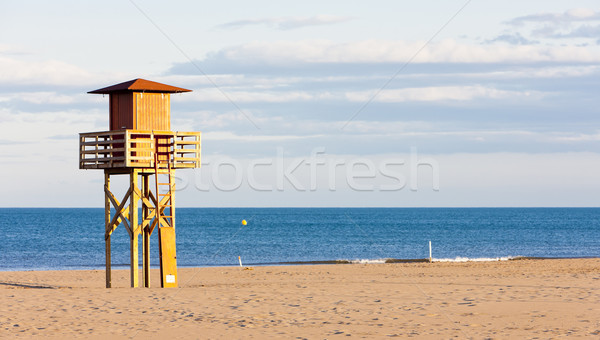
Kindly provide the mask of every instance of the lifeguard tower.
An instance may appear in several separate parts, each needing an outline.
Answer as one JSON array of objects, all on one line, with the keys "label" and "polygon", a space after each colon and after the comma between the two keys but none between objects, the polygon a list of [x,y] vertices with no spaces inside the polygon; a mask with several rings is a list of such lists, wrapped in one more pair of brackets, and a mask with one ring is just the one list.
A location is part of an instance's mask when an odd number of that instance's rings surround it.
[{"label": "lifeguard tower", "polygon": [[[111,86],[88,92],[94,94],[108,94],[110,103],[109,124],[109,131],[80,133],[79,169],[102,169],[104,174],[106,278],[106,287],[111,288],[111,235],[120,224],[126,228],[130,238],[130,255],[131,287],[139,287],[138,251],[138,235],[143,234],[143,287],[150,287],[150,237],[158,227],[161,287],[178,287],[175,234],[175,169],[200,168],[201,132],[172,132],[170,124],[170,93],[191,92],[186,89],[141,79],[136,79]],[[111,177],[117,175],[129,175],[129,188],[120,202],[111,191]],[[153,175],[154,181],[149,180]]]}]

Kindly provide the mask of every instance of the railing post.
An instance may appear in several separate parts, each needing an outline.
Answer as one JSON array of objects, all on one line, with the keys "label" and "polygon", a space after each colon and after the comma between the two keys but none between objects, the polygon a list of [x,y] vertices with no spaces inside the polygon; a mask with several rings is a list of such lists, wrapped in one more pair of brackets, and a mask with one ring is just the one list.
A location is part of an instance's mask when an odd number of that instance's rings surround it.
[{"label": "railing post", "polygon": [[125,130],[124,137],[125,141],[124,146],[124,154],[126,167],[130,167],[131,166],[129,154],[130,154],[130,141],[129,130]]}]

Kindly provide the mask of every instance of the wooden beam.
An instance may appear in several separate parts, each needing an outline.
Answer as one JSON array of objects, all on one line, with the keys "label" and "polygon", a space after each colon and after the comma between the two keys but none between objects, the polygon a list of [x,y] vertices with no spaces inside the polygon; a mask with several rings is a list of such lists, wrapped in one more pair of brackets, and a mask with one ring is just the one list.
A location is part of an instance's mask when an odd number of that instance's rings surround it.
[{"label": "wooden beam", "polygon": [[[117,219],[109,225],[112,227],[107,231],[105,235],[105,239],[110,236],[123,221],[126,221],[123,223],[126,223],[129,218],[129,211],[127,210],[129,206],[127,205],[124,209],[122,213],[122,217],[117,215],[113,216],[113,219]],[[126,229],[129,234],[129,230],[127,227]],[[125,220],[122,219],[124,218]]]},{"label": "wooden beam", "polygon": [[106,288],[111,288],[112,284],[111,275],[111,244],[110,233],[107,232],[109,228],[110,224],[110,219],[111,215],[110,208],[110,201],[107,192],[110,192],[110,176],[106,171],[104,175],[105,183],[105,235],[109,235],[105,237],[105,260],[106,284]]},{"label": "wooden beam", "polygon": [[[158,224],[159,219],[158,218],[154,218],[149,228],[150,228],[150,234],[152,234],[153,233],[155,228]],[[159,215],[162,215],[166,207],[164,206],[166,202],[169,198],[170,197],[166,196],[161,199],[161,205],[164,205],[160,209]],[[157,201],[152,192],[150,192],[150,197],[152,201],[156,204]],[[151,214],[156,217],[156,208],[155,211]]]},{"label": "wooden beam", "polygon": [[149,189],[149,175],[145,174],[146,175],[142,175],[142,221],[143,243],[143,277],[144,287],[150,288],[150,234],[148,228],[144,225],[149,223],[148,217],[150,213],[150,207],[143,201],[149,202],[148,197],[150,192]]},{"label": "wooden beam", "polygon": [[[131,237],[132,233],[132,229],[127,221],[128,220],[123,213],[125,209],[124,206],[127,201],[127,199],[131,197],[132,190],[131,186],[124,196],[123,201],[119,204],[118,200],[114,196],[105,186],[105,192],[115,208],[116,212],[111,223],[115,223],[118,218],[122,218],[122,221]],[[131,208],[131,205],[128,206]]]},{"label": "wooden beam", "polygon": [[134,193],[141,197],[142,205],[142,212],[143,210],[141,227],[142,231],[149,225],[155,214],[155,207],[152,203],[150,199],[152,194],[149,190],[148,183],[148,174],[142,174],[143,181],[142,187],[143,195],[139,189],[135,188]]},{"label": "wooden beam", "polygon": [[[171,222],[171,227],[175,229],[175,220],[176,216],[175,209],[175,194],[176,190],[175,173],[175,169],[172,169],[172,170],[169,175],[170,176],[169,181],[171,183],[170,192],[170,200],[171,208],[170,206]],[[175,269],[176,271],[176,266]]]},{"label": "wooden beam", "polygon": [[[117,204],[115,208],[117,212],[110,221],[109,226],[105,232],[105,240],[109,237],[123,220],[127,221],[129,218],[128,204],[127,206],[123,206],[127,201],[127,195],[124,201],[120,203],[119,202],[110,191],[105,189],[105,195],[109,198],[109,202],[113,201],[112,202]],[[112,200],[110,199],[112,196]],[[122,212],[119,214],[118,212]]]},{"label": "wooden beam", "polygon": [[138,207],[139,195],[136,195],[134,189],[138,187],[138,172],[134,169],[130,174],[130,186],[129,193],[130,202],[129,206],[130,210],[129,214],[131,230],[130,237],[130,265],[131,283],[131,287],[139,287],[139,257],[138,232],[139,228],[138,223]]}]

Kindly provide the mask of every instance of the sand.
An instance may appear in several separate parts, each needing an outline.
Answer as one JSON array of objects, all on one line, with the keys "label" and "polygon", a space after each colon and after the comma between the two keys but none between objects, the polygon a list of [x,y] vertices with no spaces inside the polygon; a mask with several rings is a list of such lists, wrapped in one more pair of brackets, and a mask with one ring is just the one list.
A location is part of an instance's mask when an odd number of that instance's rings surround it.
[{"label": "sand", "polygon": [[[229,339],[304,338],[312,339],[412,337],[422,339],[472,338],[477,339],[543,339],[566,337],[600,338],[600,259],[562,259],[456,263],[355,264],[255,267],[249,271],[236,267],[200,268],[179,268],[180,289],[128,288],[128,270],[114,270],[113,289],[104,289],[104,271],[54,271],[0,272],[0,338],[138,338],[225,338]],[[153,284],[158,283],[158,272],[153,271]]]}]

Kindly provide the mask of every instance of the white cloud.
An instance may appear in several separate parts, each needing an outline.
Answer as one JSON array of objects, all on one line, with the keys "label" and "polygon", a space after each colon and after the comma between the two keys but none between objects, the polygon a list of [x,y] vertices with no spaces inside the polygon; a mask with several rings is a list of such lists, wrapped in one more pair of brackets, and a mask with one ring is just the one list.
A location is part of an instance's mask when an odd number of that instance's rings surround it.
[{"label": "white cloud", "polygon": [[[381,137],[430,137],[434,138],[443,137],[464,137],[469,139],[499,136],[516,136],[539,137],[543,135],[537,132],[522,130],[487,130],[483,129],[477,130],[462,130],[455,127],[448,127],[446,122],[440,124],[424,121],[374,121],[356,120],[347,125],[343,132],[364,135],[369,135]],[[339,122],[341,127],[345,122]]]},{"label": "white cloud", "polygon": [[207,132],[202,134],[203,141],[222,141],[226,140],[231,141],[257,142],[274,141],[281,141],[298,140],[312,138],[322,137],[325,135],[238,135],[231,132],[225,131],[219,132]]},{"label": "white cloud", "polygon": [[592,9],[586,8],[574,8],[576,9],[571,9],[566,12],[567,15],[572,18],[576,18],[585,20],[588,19],[600,19],[600,13],[597,12]]},{"label": "white cloud", "polygon": [[[285,65],[297,63],[381,63],[386,62],[401,63],[409,61],[424,44],[424,42],[370,40],[346,43],[340,43],[322,40],[306,40],[302,41],[253,42],[224,49],[208,58],[223,59],[240,64],[257,63],[278,64]],[[451,39],[441,41],[428,44],[411,62],[416,63],[496,63],[519,62],[527,63],[542,62],[600,62],[600,50],[582,46],[571,46],[523,45],[515,46],[502,44],[476,45],[461,43]]]},{"label": "white cloud", "polygon": [[446,101],[466,101],[483,98],[495,99],[518,98],[534,96],[539,97],[543,94],[539,92],[529,91],[524,92],[501,90],[494,88],[486,87],[479,85],[473,86],[447,86],[397,89],[391,89],[350,92],[346,94],[347,99],[351,101],[366,102],[375,95],[374,101],[391,103],[396,102],[406,102],[419,101],[423,102]]},{"label": "white cloud", "polygon": [[[155,77],[152,80],[169,84],[175,84],[178,86],[191,89],[198,88],[210,88],[216,85],[223,88],[233,89],[250,88],[258,90],[285,88],[301,83],[307,82],[316,83],[325,83],[332,82],[343,83],[370,80],[388,79],[388,77],[377,75],[353,75],[353,74],[334,76],[327,75],[317,76],[305,75],[307,76],[281,76],[277,74],[270,76],[246,74],[209,74],[210,80],[204,75],[184,74],[186,75],[175,75]],[[177,94],[184,97],[188,95],[186,92],[182,94]]]},{"label": "white cloud", "polygon": [[19,92],[6,95],[0,96],[0,102],[18,101],[22,101],[35,104],[72,104],[76,102],[87,101],[89,102],[91,100],[84,100],[87,98],[82,95],[78,95],[74,96],[62,94],[57,92]]},{"label": "white cloud", "polygon": [[52,60],[46,61],[24,61],[0,56],[0,67],[3,71],[0,74],[0,83],[11,84],[51,84],[58,85],[87,84],[92,83],[94,78],[91,73],[81,68],[64,62]]},{"label": "white cloud", "polygon": [[514,33],[505,33],[500,35],[493,39],[490,39],[485,42],[489,43],[504,42],[514,45],[534,45],[539,43],[539,41],[530,40],[524,37],[518,32]]},{"label": "white cloud", "polygon": [[544,13],[522,16],[510,20],[505,23],[519,26],[528,23],[541,23],[560,24],[584,21],[600,20],[600,12],[587,8],[574,8],[561,13]]},{"label": "white cloud", "polygon": [[600,132],[596,132],[598,133],[590,134],[579,134],[568,136],[558,137],[557,139],[558,141],[577,142],[599,141],[600,141]]},{"label": "white cloud", "polygon": [[574,8],[561,13],[546,13],[529,15],[518,17],[506,22],[506,24],[516,27],[528,26],[532,28],[531,35],[539,38],[554,39],[572,38],[597,39],[600,32],[600,11],[596,11],[588,8]]},{"label": "white cloud", "polygon": [[39,56],[32,52],[20,50],[19,48],[7,45],[0,45],[0,85],[7,85],[12,87],[16,85],[33,87],[34,86],[46,87],[50,86],[73,87],[81,87],[85,89],[83,92],[113,84],[117,81],[126,81],[136,77],[128,73],[107,71],[97,72],[92,72],[77,65],[59,60],[45,59],[39,60]]},{"label": "white cloud", "polygon": [[537,78],[541,79],[554,78],[579,77],[588,76],[596,74],[600,71],[600,67],[595,65],[587,65],[583,66],[566,66],[546,67],[524,68],[514,69],[501,71],[466,73],[455,73],[447,74],[445,75],[451,77],[470,78],[480,78],[503,79],[528,79]]},{"label": "white cloud", "polygon": [[228,29],[236,29],[249,26],[258,25],[264,25],[273,26],[281,30],[288,30],[312,26],[329,25],[352,20],[353,18],[344,16],[326,15],[318,15],[310,17],[287,17],[265,18],[251,19],[239,20],[225,23],[217,26],[217,28]]},{"label": "white cloud", "polygon": [[467,101],[479,99],[497,99],[542,98],[544,93],[537,91],[514,91],[504,90],[478,85],[470,86],[439,86],[393,89],[356,91],[345,92],[337,91],[316,91],[312,92],[302,91],[260,91],[234,90],[226,88],[221,88],[227,95],[226,97],[219,89],[211,88],[201,89],[176,99],[183,102],[228,102],[229,98],[237,103],[280,103],[337,100],[338,101],[367,102],[373,95],[377,94],[374,101],[391,103],[400,102],[427,102],[450,101]]},{"label": "white cloud", "polygon": [[[238,90],[222,87],[221,90],[214,88],[208,88],[200,89],[188,95],[182,97],[181,101],[208,102],[229,102],[228,97],[236,103],[247,103],[254,102],[277,103],[331,99],[335,96],[327,92],[312,93],[304,91],[270,91],[258,90],[254,91],[244,90]],[[223,92],[227,94],[226,97]]]}]

